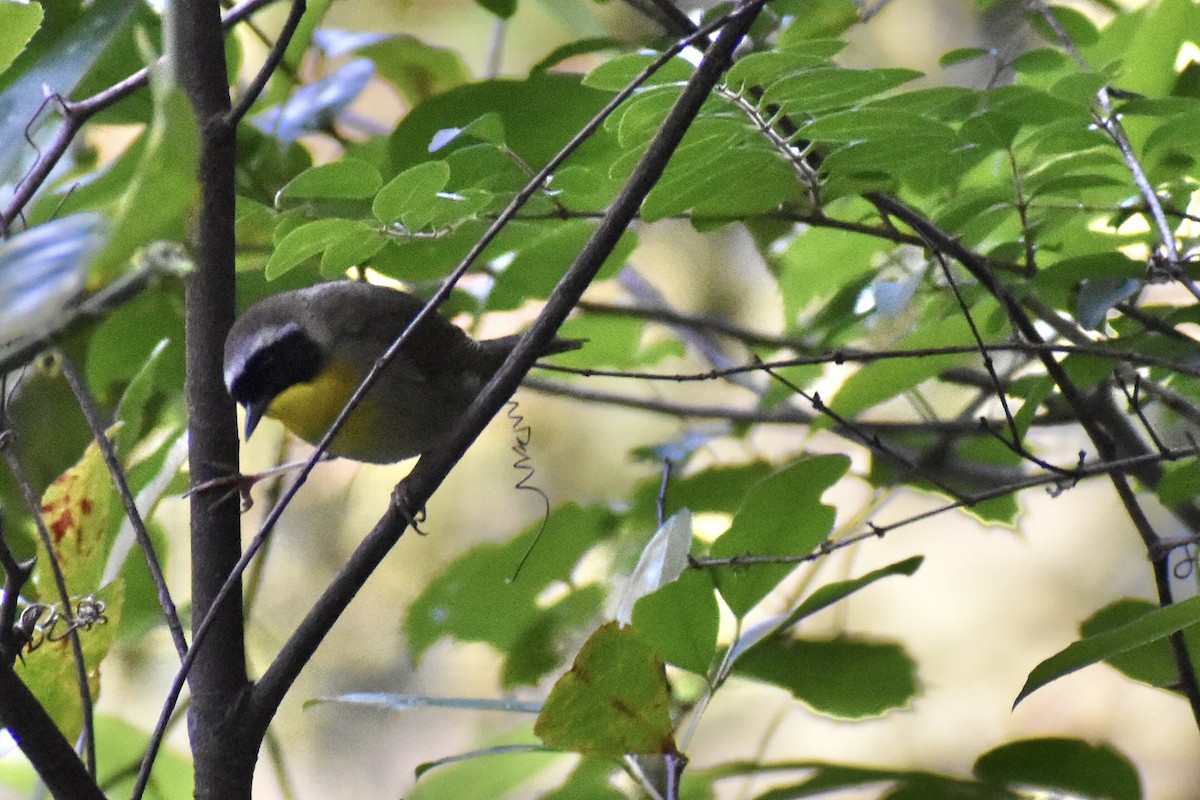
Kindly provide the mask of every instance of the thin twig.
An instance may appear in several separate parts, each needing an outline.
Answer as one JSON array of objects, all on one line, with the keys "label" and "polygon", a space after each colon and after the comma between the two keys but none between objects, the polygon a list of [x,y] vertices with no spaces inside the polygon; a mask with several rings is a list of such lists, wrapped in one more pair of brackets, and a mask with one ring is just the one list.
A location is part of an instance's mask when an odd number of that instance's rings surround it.
[{"label": "thin twig", "polygon": [[280,64],[306,10],[306,0],[292,0],[288,15],[277,37],[258,72],[245,89],[237,102],[226,116],[226,125],[236,126],[251,108]]},{"label": "thin twig", "polygon": [[1126,382],[1119,373],[1116,377],[1116,383],[1126,399],[1128,406],[1137,416],[1147,434],[1157,449],[1161,452],[1167,449],[1165,445],[1158,435],[1154,427],[1144,413],[1140,397],[1140,391],[1142,384],[1140,376],[1134,374],[1134,387],[1131,393]]},{"label": "thin twig", "polygon": [[[586,389],[570,384],[531,378],[522,383],[523,387],[544,394],[561,397],[586,403],[597,403],[668,415],[684,419],[714,419],[739,424],[773,424],[810,425],[816,418],[815,414],[790,406],[779,406],[773,409],[745,408],[716,404],[699,404],[633,396],[599,390]],[[966,420],[870,421],[856,422],[860,429],[873,433],[957,436],[980,432],[978,419]],[[1034,418],[1031,424],[1035,426],[1056,426],[1073,422],[1073,418],[1046,415]]]},{"label": "thin twig", "polygon": [[[776,369],[790,367],[826,364],[867,363],[899,359],[920,359],[941,356],[979,353],[978,344],[923,348],[867,350],[848,348],[819,354],[754,362],[719,369],[682,373],[661,373],[631,370],[616,370],[580,367],[569,367],[547,363],[538,365],[544,370],[586,377],[604,377],[676,383],[704,382],[739,374],[756,372],[768,367]],[[1194,377],[1200,377],[1200,368],[1194,364],[1149,354],[1114,349],[1098,344],[1061,344],[1050,342],[1030,342],[1018,341],[983,345],[988,353],[1015,353],[1039,356],[1046,354],[1075,354],[1099,357],[1138,366],[1161,367]]]},{"label": "thin twig", "polygon": [[[1056,473],[1042,473],[978,492],[972,499],[972,503],[952,501],[923,512],[917,513],[885,525],[868,523],[866,531],[824,545],[816,552],[800,555],[774,555],[754,554],[734,556],[729,558],[699,558],[693,560],[693,566],[704,568],[740,567],[768,564],[791,564],[809,562],[863,541],[884,536],[892,532],[960,508],[968,508],[976,504],[1041,486],[1055,488],[1063,485],[1063,477]],[[1128,471],[1149,463],[1158,463],[1200,456],[1196,448],[1186,448],[1082,465],[1075,470],[1075,480]],[[1194,537],[1186,537],[1171,542],[1177,548],[1197,541]]]},{"label": "thin twig", "polygon": [[0,604],[0,661],[7,665],[12,665],[26,642],[20,640],[15,631],[15,626],[21,591],[28,581],[36,562],[34,558],[22,562],[17,560],[8,543],[2,514],[0,514],[0,567],[4,572],[3,600]]},{"label": "thin twig", "polygon": [[181,659],[186,654],[188,647],[180,620],[151,538],[143,520],[119,459],[111,442],[106,434],[104,422],[84,378],[72,359],[60,350],[56,354],[62,368],[63,374],[92,432],[94,440],[100,450],[115,486],[144,557],[158,596],[158,600],[178,655]]},{"label": "thin twig", "polygon": [[0,663],[0,713],[3,717],[5,727],[36,771],[53,797],[75,800],[105,800],[105,795],[98,787],[93,777],[80,761],[42,705],[8,663]]},{"label": "thin twig", "polygon": [[830,408],[822,399],[818,393],[808,393],[778,372],[768,368],[766,372],[793,392],[808,401],[817,412],[830,418],[843,430],[866,447],[873,453],[883,456],[898,463],[912,474],[927,481],[934,487],[953,498],[965,502],[972,502],[967,496],[940,480],[925,470],[915,461],[911,460],[890,446],[877,435],[868,435],[856,425]]},{"label": "thin twig", "polygon": [[[52,536],[46,525],[39,499],[35,496],[32,485],[12,444],[11,437],[0,437],[0,449],[32,518],[39,538],[46,552],[46,556],[64,614],[71,615],[73,607],[63,571],[55,553]],[[83,721],[83,758],[88,774],[94,777],[96,773],[93,702],[88,679],[87,668],[78,631],[74,626],[68,625],[67,634],[72,651]]]}]

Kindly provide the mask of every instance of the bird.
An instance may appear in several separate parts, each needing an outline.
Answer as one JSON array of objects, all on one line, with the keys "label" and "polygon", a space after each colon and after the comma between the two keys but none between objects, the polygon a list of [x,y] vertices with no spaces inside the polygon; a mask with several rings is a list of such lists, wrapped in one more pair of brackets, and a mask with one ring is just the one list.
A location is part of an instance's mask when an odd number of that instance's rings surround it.
[{"label": "bird", "polygon": [[[248,440],[264,416],[271,416],[304,441],[316,445],[370,369],[424,306],[424,301],[404,291],[363,281],[338,280],[273,294],[250,306],[232,325],[224,347],[224,382],[232,398],[245,409],[244,437]],[[436,312],[424,318],[347,419],[327,449],[331,455],[365,463],[388,464],[419,456],[441,443],[518,342],[518,335],[477,341]],[[583,340],[554,339],[541,355],[550,355],[580,348]]]}]

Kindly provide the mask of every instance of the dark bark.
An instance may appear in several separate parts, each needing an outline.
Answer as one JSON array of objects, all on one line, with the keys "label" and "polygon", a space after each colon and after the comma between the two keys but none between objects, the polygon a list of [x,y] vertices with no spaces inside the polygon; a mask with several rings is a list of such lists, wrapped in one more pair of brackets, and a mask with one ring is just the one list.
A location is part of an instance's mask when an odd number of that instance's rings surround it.
[{"label": "dark bark", "polygon": [[[223,340],[234,318],[234,221],[236,144],[235,127],[228,120],[230,108],[219,4],[214,0],[173,3],[170,22],[175,73],[194,109],[200,134],[199,199],[191,234],[196,270],[186,279],[186,381],[192,486],[238,473],[238,446],[233,403],[224,389],[222,375]],[[238,589],[219,607],[203,647],[198,652],[189,680],[192,696],[189,719],[195,769],[195,797],[228,799],[249,798],[258,744],[246,741],[236,712],[247,687],[241,593]],[[191,531],[193,630],[206,615],[240,553],[240,524],[237,498],[220,491],[200,491],[191,497]]]}]

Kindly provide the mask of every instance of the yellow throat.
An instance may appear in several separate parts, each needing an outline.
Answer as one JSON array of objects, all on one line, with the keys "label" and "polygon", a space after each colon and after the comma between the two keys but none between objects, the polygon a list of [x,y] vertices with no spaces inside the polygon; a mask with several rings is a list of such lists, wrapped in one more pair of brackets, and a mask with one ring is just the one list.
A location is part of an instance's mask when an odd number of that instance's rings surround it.
[{"label": "yellow throat", "polygon": [[[325,433],[364,376],[356,369],[348,365],[335,363],[328,366],[311,381],[292,385],[274,398],[266,410],[267,415],[281,422],[293,433],[310,444],[316,444]],[[330,453],[352,453],[371,442],[377,435],[381,421],[378,407],[371,393],[356,407],[330,446]]]}]

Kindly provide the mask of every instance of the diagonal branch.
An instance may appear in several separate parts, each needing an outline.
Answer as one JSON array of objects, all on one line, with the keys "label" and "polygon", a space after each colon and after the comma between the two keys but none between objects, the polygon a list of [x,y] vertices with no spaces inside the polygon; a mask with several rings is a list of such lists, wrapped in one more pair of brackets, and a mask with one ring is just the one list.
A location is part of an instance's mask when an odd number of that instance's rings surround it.
[{"label": "diagonal branch", "polygon": [[35,769],[53,797],[77,800],[104,800],[105,796],[37,699],[20,679],[9,664],[0,662],[0,714],[6,728]]},{"label": "diagonal branch", "polygon": [[93,434],[93,438],[101,452],[144,557],[158,596],[159,602],[178,655],[181,659],[188,649],[181,623],[153,544],[119,459],[105,431],[105,426],[95,402],[77,365],[64,353],[59,351],[57,355],[62,366],[64,376]]},{"label": "diagonal branch", "polygon": [[236,126],[255,103],[284,56],[306,9],[306,0],[293,0],[288,15],[275,41],[272,45],[264,62],[257,73],[226,117],[226,125]]},{"label": "diagonal branch", "polygon": [[[71,615],[72,607],[70,595],[62,569],[55,552],[52,536],[41,512],[41,505],[35,494],[27,474],[10,441],[6,439],[0,441],[0,449],[32,518],[39,538],[46,552],[46,556],[64,614]],[[95,776],[95,744],[94,737],[93,700],[87,673],[87,667],[78,631],[74,626],[68,626],[68,639],[71,646],[83,719],[84,756],[87,772]]]},{"label": "diagonal branch", "polygon": [[570,269],[551,294],[541,314],[461,420],[447,441],[422,457],[410,475],[397,488],[392,504],[299,626],[252,691],[247,710],[257,730],[264,731],[280,702],[327,632],[374,569],[403,533],[408,523],[436,489],[490,419],[499,411],[561,325],[633,219],[712,89],[733,60],[731,55],[760,11],[765,0],[743,2],[726,20],[724,27],[685,88],[625,186]]}]

